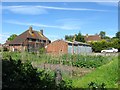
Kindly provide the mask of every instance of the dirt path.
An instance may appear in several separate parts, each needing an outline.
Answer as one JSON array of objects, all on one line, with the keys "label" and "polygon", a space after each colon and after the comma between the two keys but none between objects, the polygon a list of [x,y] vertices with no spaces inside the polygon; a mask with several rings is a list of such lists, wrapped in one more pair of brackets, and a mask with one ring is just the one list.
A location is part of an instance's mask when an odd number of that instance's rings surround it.
[{"label": "dirt path", "polygon": [[86,68],[81,68],[70,66],[58,64],[38,64],[40,65],[33,63],[32,64],[33,66],[39,68],[46,69],[55,70],[56,69],[60,69],[63,73],[67,73],[67,74],[71,75],[71,74],[75,76],[83,76],[88,73],[92,72],[94,69]]}]

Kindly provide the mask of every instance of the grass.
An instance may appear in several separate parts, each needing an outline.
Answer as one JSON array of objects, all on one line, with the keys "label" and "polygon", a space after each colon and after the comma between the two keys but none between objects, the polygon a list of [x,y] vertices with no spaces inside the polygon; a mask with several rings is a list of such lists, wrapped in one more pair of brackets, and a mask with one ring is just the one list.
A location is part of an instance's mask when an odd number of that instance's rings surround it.
[{"label": "grass", "polygon": [[2,58],[5,59],[9,60],[10,59],[10,55],[11,56],[13,60],[17,60],[28,61],[33,62],[39,64],[46,62],[50,57],[49,55],[43,54],[39,54],[39,55],[31,53],[25,52],[19,53],[21,52],[3,52],[2,54]]},{"label": "grass", "polygon": [[91,82],[96,82],[98,84],[105,83],[106,84],[106,88],[118,88],[117,81],[118,83],[118,58],[117,57],[115,58],[109,63],[97,68],[96,70],[84,76],[84,77],[72,79],[73,83],[73,86],[76,88],[88,88],[88,84]]}]

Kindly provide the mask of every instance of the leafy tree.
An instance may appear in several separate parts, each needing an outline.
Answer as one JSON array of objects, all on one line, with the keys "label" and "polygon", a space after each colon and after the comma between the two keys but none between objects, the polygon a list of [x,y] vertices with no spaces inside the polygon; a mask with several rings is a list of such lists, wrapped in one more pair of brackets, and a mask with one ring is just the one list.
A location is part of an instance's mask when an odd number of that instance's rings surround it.
[{"label": "leafy tree", "polygon": [[96,42],[92,42],[90,43],[92,47],[94,52],[99,52],[104,49],[109,49],[107,48],[113,47],[119,50],[120,48],[120,39],[116,38],[113,39],[112,38],[110,42],[109,42],[105,40],[100,41]]},{"label": "leafy tree", "polygon": [[120,39],[120,32],[119,30],[116,34],[116,37]]},{"label": "leafy tree", "polygon": [[69,35],[65,35],[65,40],[72,41],[74,37],[75,36]]},{"label": "leafy tree", "polygon": [[76,36],[76,39],[74,40],[81,42],[85,42],[84,36],[79,32]]},{"label": "leafy tree", "polygon": [[112,39],[108,36],[105,36],[104,39]]},{"label": "leafy tree", "polygon": [[107,41],[105,40],[101,40],[103,41],[93,42],[90,43],[92,47],[94,52],[101,52],[101,50],[106,49],[110,46],[109,45]]},{"label": "leafy tree", "polygon": [[116,38],[117,39],[113,39],[111,43],[112,45],[110,46],[118,49],[120,49],[120,39]]},{"label": "leafy tree", "polygon": [[8,39],[10,41],[11,41],[17,37],[17,35],[16,34],[12,34]]},{"label": "leafy tree", "polygon": [[105,39],[105,34],[107,34],[103,31],[100,31],[99,35],[101,35],[101,38],[104,39]]},{"label": "leafy tree", "polygon": [[[85,42],[84,36],[79,32],[76,36],[75,40],[79,42]],[[65,40],[72,41],[73,41],[74,36],[70,35],[65,35]]]}]

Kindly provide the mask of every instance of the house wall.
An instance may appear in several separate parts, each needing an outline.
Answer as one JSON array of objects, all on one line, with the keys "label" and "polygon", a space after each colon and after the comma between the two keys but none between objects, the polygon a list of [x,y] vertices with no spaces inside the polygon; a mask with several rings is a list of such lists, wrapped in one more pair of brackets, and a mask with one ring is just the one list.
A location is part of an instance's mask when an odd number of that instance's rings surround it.
[{"label": "house wall", "polygon": [[26,46],[19,45],[15,45],[13,46],[9,46],[10,51],[21,51],[19,52],[26,51],[24,50],[28,47]]},{"label": "house wall", "polygon": [[47,45],[46,49],[47,53],[56,54],[67,54],[68,52],[68,44],[65,42],[61,40],[57,40],[57,41],[50,43],[52,44]]},{"label": "house wall", "polygon": [[45,46],[41,43],[29,42],[27,48],[28,51],[31,52],[35,52],[39,51],[40,47],[41,48]]},{"label": "house wall", "polygon": [[43,42],[30,41],[26,40],[23,42],[23,45],[15,45],[17,44],[13,45],[10,45],[9,48],[10,51],[21,51],[19,52],[24,51],[25,51],[25,50],[29,52],[35,52],[39,51],[39,49],[43,47],[50,42],[45,43]]}]

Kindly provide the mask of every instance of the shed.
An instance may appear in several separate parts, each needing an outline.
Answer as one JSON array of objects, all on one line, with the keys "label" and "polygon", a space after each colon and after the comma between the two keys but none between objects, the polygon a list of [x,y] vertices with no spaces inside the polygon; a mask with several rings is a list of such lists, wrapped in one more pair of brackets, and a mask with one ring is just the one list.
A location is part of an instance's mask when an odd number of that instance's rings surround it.
[{"label": "shed", "polygon": [[92,48],[89,44],[75,41],[73,42],[68,41],[64,40],[57,40],[49,44],[45,47],[47,52],[47,53],[58,54],[71,54],[76,53],[74,54],[87,53],[91,53],[92,52]]}]

